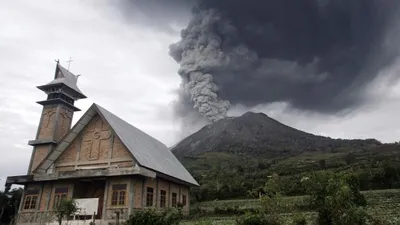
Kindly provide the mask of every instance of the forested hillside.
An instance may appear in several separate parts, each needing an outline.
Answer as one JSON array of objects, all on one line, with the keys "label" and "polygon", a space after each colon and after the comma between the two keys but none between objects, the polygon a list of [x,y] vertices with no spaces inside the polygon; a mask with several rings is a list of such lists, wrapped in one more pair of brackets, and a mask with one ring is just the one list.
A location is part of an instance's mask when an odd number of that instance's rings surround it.
[{"label": "forested hillside", "polygon": [[321,170],[348,171],[353,173],[360,178],[361,186],[363,190],[400,187],[400,179],[399,175],[400,169],[400,144],[382,144],[375,139],[361,140],[345,140],[319,136],[307,133],[287,126],[261,113],[253,113],[249,112],[240,117],[224,119],[204,127],[175,146],[172,151],[182,162],[199,182],[201,187],[193,190],[194,199],[200,201],[219,199],[247,198],[257,194],[261,190],[269,176],[273,174],[278,174],[284,183],[284,194],[293,195],[303,194],[302,188],[298,183],[301,177],[315,171]]}]

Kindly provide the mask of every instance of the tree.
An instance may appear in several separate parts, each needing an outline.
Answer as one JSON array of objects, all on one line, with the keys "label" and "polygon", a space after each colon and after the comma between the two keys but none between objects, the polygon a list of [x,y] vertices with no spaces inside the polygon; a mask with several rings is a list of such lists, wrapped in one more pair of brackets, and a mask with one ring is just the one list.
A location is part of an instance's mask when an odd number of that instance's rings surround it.
[{"label": "tree", "polygon": [[316,209],[318,213],[318,224],[331,225],[335,224],[340,225],[362,225],[366,224],[367,215],[365,208],[366,202],[357,185],[356,179],[352,176],[323,171],[313,174],[311,178],[303,179],[303,184],[305,185],[307,192],[311,197],[311,206]]},{"label": "tree", "polygon": [[6,192],[5,190],[4,192],[0,191],[0,224],[7,224],[11,223],[15,219],[15,215],[17,214],[18,209],[22,194],[22,188],[17,188],[19,189],[11,189],[13,190]]},{"label": "tree", "polygon": [[243,216],[237,218],[235,222],[239,225],[255,225],[253,224],[262,225],[278,225],[282,224],[282,220],[280,214],[282,209],[281,184],[281,178],[275,174],[269,178],[264,187],[263,190],[265,194],[261,196],[260,201],[261,199],[261,208],[255,213],[247,213]]},{"label": "tree", "polygon": [[71,199],[63,198],[55,208],[54,211],[58,221],[59,225],[61,225],[62,221],[62,220],[65,216],[68,224],[68,217],[78,211],[78,208],[74,199]]}]

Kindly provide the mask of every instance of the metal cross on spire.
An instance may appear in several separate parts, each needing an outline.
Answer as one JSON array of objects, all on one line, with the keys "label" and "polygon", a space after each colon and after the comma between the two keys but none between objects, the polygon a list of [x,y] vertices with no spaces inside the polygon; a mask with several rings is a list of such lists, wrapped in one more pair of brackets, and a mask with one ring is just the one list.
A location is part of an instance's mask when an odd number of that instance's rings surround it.
[{"label": "metal cross on spire", "polygon": [[68,70],[69,70],[71,62],[73,61],[71,57],[70,57],[68,61],[66,61],[68,64]]}]

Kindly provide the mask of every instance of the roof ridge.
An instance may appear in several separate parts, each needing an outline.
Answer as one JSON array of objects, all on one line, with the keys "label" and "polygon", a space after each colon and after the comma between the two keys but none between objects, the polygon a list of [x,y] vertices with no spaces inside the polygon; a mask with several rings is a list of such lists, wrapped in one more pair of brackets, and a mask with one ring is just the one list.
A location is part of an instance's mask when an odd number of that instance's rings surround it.
[{"label": "roof ridge", "polygon": [[101,116],[105,119],[125,146],[132,154],[139,164],[144,167],[158,172],[198,186],[197,182],[182,164],[175,156],[165,144],[141,130],[97,104],[94,103],[96,108]]}]

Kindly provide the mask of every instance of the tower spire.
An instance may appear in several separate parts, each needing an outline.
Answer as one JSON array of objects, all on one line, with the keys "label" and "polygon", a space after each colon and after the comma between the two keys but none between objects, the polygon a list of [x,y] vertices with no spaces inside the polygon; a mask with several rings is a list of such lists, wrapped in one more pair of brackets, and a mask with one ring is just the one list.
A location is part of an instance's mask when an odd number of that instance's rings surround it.
[{"label": "tower spire", "polygon": [[86,98],[86,97],[77,86],[77,82],[78,76],[61,66],[59,60],[56,60],[56,64],[54,80],[44,85],[36,87],[47,94],[47,99],[36,102],[44,107],[43,108],[37,134],[35,140],[28,141],[28,144],[34,147],[28,172],[29,175],[36,167],[58,143],[65,135],[70,130],[74,111],[80,111],[80,109],[74,106],[75,101]]}]

